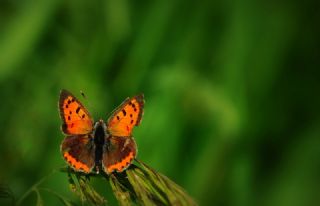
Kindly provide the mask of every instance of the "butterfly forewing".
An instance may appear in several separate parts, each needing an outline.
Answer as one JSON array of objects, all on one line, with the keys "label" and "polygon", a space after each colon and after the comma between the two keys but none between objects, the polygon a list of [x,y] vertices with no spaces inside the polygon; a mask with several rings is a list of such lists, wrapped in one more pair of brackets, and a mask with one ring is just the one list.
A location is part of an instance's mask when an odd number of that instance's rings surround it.
[{"label": "butterfly forewing", "polygon": [[143,94],[130,98],[128,98],[116,109],[108,120],[107,125],[108,130],[111,135],[116,136],[124,136],[126,137],[131,136],[133,127],[139,125],[140,122],[143,114],[144,101],[144,97]]},{"label": "butterfly forewing", "polygon": [[93,119],[92,119],[90,114],[89,113],[81,103],[69,92],[65,90],[62,90],[60,94],[59,105],[60,115],[63,122],[62,127],[63,132],[70,135],[87,134],[91,132],[93,128]]}]

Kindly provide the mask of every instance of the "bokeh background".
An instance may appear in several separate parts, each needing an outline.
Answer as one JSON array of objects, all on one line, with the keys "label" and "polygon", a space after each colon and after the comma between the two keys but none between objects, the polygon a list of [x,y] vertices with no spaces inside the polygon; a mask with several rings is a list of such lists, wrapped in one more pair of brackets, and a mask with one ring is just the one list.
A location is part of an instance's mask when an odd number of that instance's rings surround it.
[{"label": "bokeh background", "polygon": [[[143,92],[146,100],[144,117],[141,125],[133,132],[139,148],[138,158],[184,187],[200,205],[248,206],[253,205],[273,206],[282,205],[319,205],[320,197],[320,70],[320,23],[319,1],[292,1],[288,3],[276,1],[198,1],[166,0],[144,1],[111,0],[107,1],[17,0],[2,0],[0,4],[0,145],[0,181],[9,186],[17,199],[35,183],[52,171],[65,165],[58,149],[63,136],[59,129],[61,122],[59,118],[57,105],[60,89],[65,88],[75,94],[88,108],[95,118],[107,119],[111,111],[127,97]],[[70,191],[66,173],[54,173],[42,185],[79,204],[78,198]],[[117,204],[106,181],[95,181],[96,188],[106,197],[111,205]],[[60,205],[59,200],[48,192],[40,191],[44,205]],[[36,193],[26,199],[25,205],[35,205]],[[86,94],[86,99],[81,98],[80,89]],[[0,199],[1,205],[9,202],[4,199]]]}]

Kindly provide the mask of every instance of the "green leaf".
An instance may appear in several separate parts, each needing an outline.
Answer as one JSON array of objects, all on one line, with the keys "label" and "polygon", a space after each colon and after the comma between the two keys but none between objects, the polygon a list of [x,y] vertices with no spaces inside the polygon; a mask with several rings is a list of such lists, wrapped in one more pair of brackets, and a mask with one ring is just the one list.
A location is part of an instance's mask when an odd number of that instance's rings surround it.
[{"label": "green leaf", "polygon": [[14,195],[12,191],[7,184],[0,183],[0,198],[10,198],[12,203],[13,205],[15,201],[15,199]]},{"label": "green leaf", "polygon": [[137,159],[136,164],[132,164],[128,169],[121,173],[113,173],[107,177],[105,174],[92,174],[86,175],[67,169],[62,169],[63,172],[68,172],[69,183],[72,185],[73,191],[80,197],[82,201],[86,201],[93,205],[105,205],[106,201],[102,196],[98,194],[90,184],[90,177],[100,177],[109,182],[115,197],[118,201],[119,205],[124,206],[136,204],[139,205],[179,205],[183,206],[192,205],[197,205],[197,203],[188,195],[186,191],[167,177],[161,174]]},{"label": "green leaf", "polygon": [[33,191],[35,192],[37,196],[37,200],[36,205],[39,206],[43,206],[44,204],[43,205],[43,200],[40,194],[38,189],[34,189]]},{"label": "green leaf", "polygon": [[[80,173],[77,173],[71,170],[67,170],[68,172],[68,179],[71,186],[73,193],[74,191],[76,195],[78,195],[82,202],[82,203],[87,202],[90,204],[95,205],[105,205],[106,201],[104,197],[99,194],[91,185],[90,182],[89,175],[84,175]],[[75,177],[76,181],[73,181]]]}]

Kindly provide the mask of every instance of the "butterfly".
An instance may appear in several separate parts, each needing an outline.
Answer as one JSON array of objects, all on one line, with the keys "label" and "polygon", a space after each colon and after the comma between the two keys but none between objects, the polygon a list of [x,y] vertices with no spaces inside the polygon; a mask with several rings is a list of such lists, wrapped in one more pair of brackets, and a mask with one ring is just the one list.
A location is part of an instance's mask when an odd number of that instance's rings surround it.
[{"label": "butterfly", "polygon": [[143,114],[144,100],[143,94],[138,95],[131,98],[127,98],[119,107],[114,110],[108,120],[105,122],[101,119],[95,123],[90,113],[87,110],[76,97],[66,90],[61,90],[60,95],[59,104],[60,116],[62,120],[62,124],[61,129],[66,136],[62,142],[60,149],[63,157],[70,167],[78,172],[89,173],[93,172],[98,173],[102,170],[107,174],[114,172],[121,172],[128,168],[137,155],[137,147],[132,135],[132,131],[134,127],[139,125]]}]

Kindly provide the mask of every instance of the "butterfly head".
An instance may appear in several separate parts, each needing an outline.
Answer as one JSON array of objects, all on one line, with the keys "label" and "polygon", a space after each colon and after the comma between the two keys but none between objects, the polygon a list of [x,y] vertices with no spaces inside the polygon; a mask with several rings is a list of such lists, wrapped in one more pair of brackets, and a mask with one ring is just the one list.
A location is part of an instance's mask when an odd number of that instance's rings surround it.
[{"label": "butterfly head", "polygon": [[92,131],[94,131],[93,135],[96,142],[97,143],[103,144],[104,142],[104,140],[107,134],[106,133],[107,129],[106,131],[106,125],[102,119],[100,119],[100,120],[96,122],[94,126],[94,130]]},{"label": "butterfly head", "polygon": [[95,128],[99,125],[104,126],[105,128],[105,124],[103,119],[98,120],[95,124],[94,128]]}]

